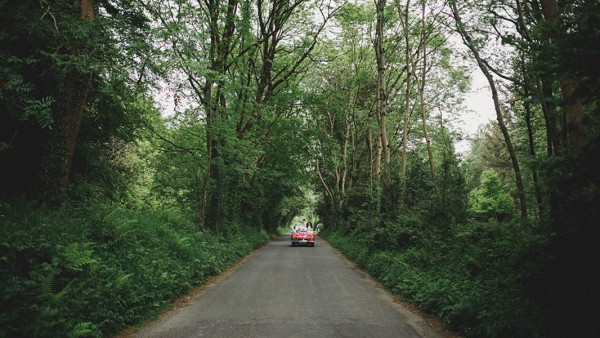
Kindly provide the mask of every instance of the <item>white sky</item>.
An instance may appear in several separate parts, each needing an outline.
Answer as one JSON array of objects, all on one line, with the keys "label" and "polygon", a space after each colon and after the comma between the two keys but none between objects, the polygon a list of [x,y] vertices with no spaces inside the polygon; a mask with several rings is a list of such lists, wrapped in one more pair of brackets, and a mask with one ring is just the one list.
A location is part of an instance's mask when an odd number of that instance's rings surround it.
[{"label": "white sky", "polygon": [[462,112],[460,119],[452,126],[464,133],[465,139],[458,141],[455,145],[457,152],[464,155],[470,150],[470,139],[477,134],[478,129],[483,125],[491,121],[494,121],[496,117],[490,90],[489,85],[485,77],[478,68],[472,68],[472,72],[473,80],[471,89],[465,98],[465,103],[468,111]]},{"label": "white sky", "polygon": [[471,111],[467,113],[464,119],[465,123],[464,128],[471,135],[476,133],[479,126],[487,123],[492,120],[495,120],[496,115],[491,94],[487,80],[482,73],[477,70],[473,75],[473,80],[472,89],[466,99],[467,106]]}]

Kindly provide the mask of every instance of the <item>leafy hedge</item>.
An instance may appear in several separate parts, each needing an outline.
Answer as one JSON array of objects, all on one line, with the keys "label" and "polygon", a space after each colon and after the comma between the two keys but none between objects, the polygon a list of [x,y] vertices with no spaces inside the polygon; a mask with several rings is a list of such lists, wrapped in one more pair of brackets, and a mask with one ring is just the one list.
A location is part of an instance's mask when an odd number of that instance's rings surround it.
[{"label": "leafy hedge", "polygon": [[437,316],[451,328],[469,337],[529,337],[544,336],[544,313],[529,295],[529,289],[538,274],[543,262],[535,261],[535,250],[544,241],[529,234],[529,230],[517,223],[487,221],[453,226],[448,237],[423,239],[397,250],[377,249],[377,243],[369,239],[370,235],[359,231],[348,234],[343,232],[325,232],[324,237],[350,259],[354,261],[393,292],[400,294],[408,301],[415,302],[422,310]]},{"label": "leafy hedge", "polygon": [[174,299],[234,264],[241,258],[268,241],[268,235],[263,231],[240,227],[237,232],[226,237],[216,235],[208,231],[197,232],[192,221],[174,211],[140,210],[134,211],[111,205],[103,205],[72,207],[56,211],[40,209],[26,203],[16,205],[0,204],[0,304],[0,337],[96,337],[112,335],[127,327],[151,318],[169,306]]}]

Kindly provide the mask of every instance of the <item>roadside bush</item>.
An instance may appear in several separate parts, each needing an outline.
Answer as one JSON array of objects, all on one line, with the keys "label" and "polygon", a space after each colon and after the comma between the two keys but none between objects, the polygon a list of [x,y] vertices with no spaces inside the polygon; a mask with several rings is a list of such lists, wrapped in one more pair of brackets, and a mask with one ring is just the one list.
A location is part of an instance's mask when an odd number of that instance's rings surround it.
[{"label": "roadside bush", "polygon": [[513,200],[507,191],[504,190],[499,175],[492,170],[487,170],[482,173],[480,186],[472,191],[469,196],[469,211],[472,216],[477,219],[482,220],[492,219],[503,220],[514,216],[515,210]]},{"label": "roadside bush", "polygon": [[253,250],[268,242],[268,235],[263,231],[239,227],[240,232],[227,237],[218,236],[208,231],[198,232],[191,220],[174,211],[141,210],[133,211],[112,205],[74,206],[55,211],[48,210],[24,202],[0,205],[0,285],[1,293],[0,337],[82,337],[109,336],[154,316],[169,306],[173,300],[214,275],[226,269]]},{"label": "roadside bush", "polygon": [[380,250],[378,246],[368,247],[368,241],[361,240],[353,234],[326,232],[324,237],[350,259],[354,261],[393,292],[402,295],[405,300],[413,302],[426,312],[437,316],[451,328],[469,337],[505,337],[509,336],[528,337],[543,336],[544,326],[548,324],[540,305],[534,302],[527,289],[534,271],[541,269],[540,263],[532,260],[530,253],[544,243],[544,239],[533,235],[532,230],[516,222],[502,222],[491,220],[486,222],[473,221],[463,224],[449,225],[448,237],[436,236],[434,231],[426,237],[419,237],[405,245],[392,250]]}]

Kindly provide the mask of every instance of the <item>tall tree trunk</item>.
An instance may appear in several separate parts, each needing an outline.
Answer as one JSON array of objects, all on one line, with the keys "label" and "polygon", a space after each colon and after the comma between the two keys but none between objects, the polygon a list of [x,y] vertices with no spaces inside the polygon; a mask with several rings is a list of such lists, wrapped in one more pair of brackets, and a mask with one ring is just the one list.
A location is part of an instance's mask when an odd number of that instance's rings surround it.
[{"label": "tall tree trunk", "polygon": [[73,159],[81,122],[84,112],[92,76],[91,72],[86,74],[82,73],[78,70],[72,70],[67,76],[65,86],[67,93],[64,115],[61,123],[64,134],[64,138],[66,149],[66,164],[60,179],[60,187],[62,191],[66,190],[70,177]]},{"label": "tall tree trunk", "polygon": [[[377,150],[374,139],[372,125],[369,116],[367,124],[367,135],[366,139],[367,147],[369,154],[370,163],[369,180],[369,195],[370,199],[368,205],[368,218],[372,220],[376,214],[377,216],[379,201],[373,198],[378,190],[379,184],[379,180],[376,167],[381,163],[377,161],[380,160],[380,154]],[[375,147],[375,151],[373,151],[374,145]]]},{"label": "tall tree trunk", "polygon": [[547,156],[551,156],[562,153],[562,144],[559,129],[559,122],[556,118],[556,112],[553,105],[548,103],[548,102],[553,96],[551,83],[547,80],[537,80],[537,92],[538,98],[541,104],[542,111],[544,115],[545,128],[546,132],[546,140]]},{"label": "tall tree trunk", "polygon": [[209,182],[208,182],[210,175],[210,164],[211,163],[207,164],[205,174],[203,178],[203,183],[201,195],[200,206],[200,210],[198,226],[198,230],[201,230],[205,228],[206,214],[206,206],[208,194],[208,186]]},{"label": "tall tree trunk", "polygon": [[378,95],[377,98],[378,102],[377,109],[378,131],[375,165],[375,174],[377,179],[379,179],[382,168],[381,164],[383,160],[383,183],[387,184],[389,181],[388,165],[390,161],[390,154],[387,135],[386,110],[387,106],[386,97],[387,95],[385,78],[386,66],[384,42],[384,30],[385,20],[384,13],[386,4],[386,0],[378,0],[376,3],[376,31],[375,46],[377,66]]},{"label": "tall tree trunk", "polygon": [[220,1],[206,1],[206,11],[209,28],[210,42],[209,51],[211,78],[207,78],[202,90],[202,101],[206,114],[206,136],[208,161],[203,194],[200,208],[199,229],[210,225],[217,233],[221,215],[222,201],[222,191],[221,164],[219,160],[220,150],[224,145],[225,141],[222,135],[216,132],[219,121],[226,113],[226,102],[222,93],[223,81],[220,75],[226,72],[226,63],[231,53],[232,38],[235,32],[235,18],[238,5],[238,0],[228,0],[225,8],[221,7]]},{"label": "tall tree trunk", "polygon": [[[545,216],[545,210],[542,196],[542,192],[540,186],[537,169],[532,168],[532,176],[534,187],[534,191],[538,208],[539,216],[539,223],[542,224]],[[526,101],[525,106],[526,113],[525,117],[527,129],[528,137],[529,153],[532,160],[535,160],[536,155],[534,143],[532,123],[531,122],[531,109],[530,105]]]},{"label": "tall tree trunk", "polygon": [[520,208],[521,220],[527,220],[527,211],[526,200],[523,182],[518,160],[507,128],[503,116],[499,100],[495,81],[484,61],[482,60],[478,50],[470,36],[465,29],[456,5],[455,3],[449,2],[456,23],[456,27],[462,38],[465,44],[473,54],[480,69],[486,78],[491,90],[498,123],[504,138],[505,144],[509,153],[514,172],[516,185]]},{"label": "tall tree trunk", "polygon": [[[559,74],[559,83],[563,100],[563,106],[565,117],[565,125],[568,141],[577,148],[582,148],[588,144],[587,134],[584,125],[584,115],[582,99],[576,95],[576,91],[579,87],[579,83],[576,79],[571,77],[566,74]],[[556,0],[540,0],[543,16],[549,27],[549,36],[554,43],[560,38],[561,31],[564,30],[561,23],[558,4]],[[562,57],[558,58],[564,63],[569,62]]]},{"label": "tall tree trunk", "polygon": [[406,7],[401,20],[403,23],[405,42],[406,82],[404,115],[403,126],[402,149],[402,159],[400,181],[401,187],[399,202],[399,207],[401,210],[404,206],[406,195],[406,190],[407,184],[406,180],[407,160],[408,126],[410,115],[410,110],[411,91],[413,71],[412,66],[413,61],[412,58],[412,53],[410,44],[409,21],[409,12],[410,0],[407,0]]},{"label": "tall tree trunk", "polygon": [[[66,94],[63,113],[57,128],[51,133],[42,166],[40,176],[42,184],[42,197],[52,203],[62,203],[66,197],[66,192],[70,178],[74,154],[77,143],[81,122],[84,113],[92,77],[92,73],[82,71],[73,65],[66,73],[64,85],[64,90]],[[90,21],[94,19],[94,5],[92,0],[74,0],[72,5],[80,7],[80,21]],[[72,54],[76,56],[86,55],[86,50],[73,50]]]},{"label": "tall tree trunk", "polygon": [[[531,92],[530,88],[531,84],[531,80],[529,79],[528,72],[525,66],[525,58],[523,54],[521,58],[522,70],[524,78],[524,99],[525,117],[528,138],[529,154],[532,161],[536,160],[536,154],[533,131],[532,120],[531,122],[532,112],[531,106],[528,99],[531,97]],[[534,192],[538,208],[540,225],[542,225],[545,218],[545,210],[542,191],[541,190],[537,169],[534,167],[532,170],[532,176],[534,187]]]},{"label": "tall tree trunk", "polygon": [[422,127],[427,149],[431,176],[433,185],[436,193],[439,198],[441,198],[441,193],[437,182],[434,161],[430,139],[428,135],[426,116],[426,106],[424,97],[427,69],[427,41],[425,14],[425,2],[422,3],[421,20],[421,46],[422,52],[421,77],[419,87],[419,93],[420,109],[422,120]]},{"label": "tall tree trunk", "polygon": [[[535,88],[536,96],[542,110],[544,119],[546,136],[546,150],[547,156],[552,156],[561,149],[560,142],[556,142],[555,135],[558,135],[556,131],[559,126],[556,123],[554,107],[549,102],[552,98],[552,91],[551,80],[547,78],[542,79],[539,77],[535,76],[529,80],[525,79],[525,90],[530,91],[526,86],[531,86]],[[536,43],[529,32],[530,28],[525,21],[532,20],[535,22],[543,21],[543,14],[538,6],[533,6],[527,2],[524,3],[519,0],[516,0],[516,7],[518,15],[517,22],[517,30],[528,44],[531,45]],[[526,75],[526,69],[522,68],[523,74]],[[526,61],[523,56],[522,61],[524,66]],[[535,86],[531,85],[535,80]]]},{"label": "tall tree trunk", "polygon": [[[346,108],[344,117],[345,125],[344,136],[342,148],[342,170],[340,191],[341,197],[342,195],[341,201],[345,201],[346,188],[349,169],[348,149],[350,145],[351,139],[351,123],[350,114]],[[356,105],[356,101],[354,99],[352,110],[354,110]]]}]

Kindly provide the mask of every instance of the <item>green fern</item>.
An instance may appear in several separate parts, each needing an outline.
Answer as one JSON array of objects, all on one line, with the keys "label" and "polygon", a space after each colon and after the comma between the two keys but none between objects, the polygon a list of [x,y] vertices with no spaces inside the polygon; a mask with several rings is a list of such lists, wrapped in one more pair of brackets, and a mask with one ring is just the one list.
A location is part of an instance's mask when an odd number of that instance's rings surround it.
[{"label": "green fern", "polygon": [[74,280],[69,281],[66,286],[60,291],[59,292],[52,295],[51,300],[52,303],[57,305],[61,305],[63,300],[65,299],[65,296],[69,294],[71,289],[72,289],[73,282]]},{"label": "green fern", "polygon": [[175,244],[177,248],[182,249],[188,248],[192,243],[192,238],[184,236],[183,237],[179,237],[175,239]]},{"label": "green fern", "polygon": [[100,335],[96,326],[96,325],[91,322],[81,322],[74,326],[71,330],[68,335],[69,338],[86,337],[100,337]]},{"label": "green fern", "polygon": [[93,243],[87,242],[85,243],[71,243],[66,246],[60,246],[59,250],[64,260],[64,268],[74,271],[83,271],[85,266],[95,264],[99,262],[91,256],[93,256],[93,251],[92,247]]},{"label": "green fern", "polygon": [[113,285],[117,288],[122,288],[125,284],[130,278],[133,274],[131,274],[120,272],[113,281]]},{"label": "green fern", "polygon": [[[24,105],[20,119],[24,121],[26,120],[33,119],[43,128],[51,129],[54,122],[52,114],[52,106],[55,102],[54,97],[48,96],[40,99],[28,98],[24,100]],[[25,89],[23,92],[27,92]]]},{"label": "green fern", "polygon": [[40,294],[39,294],[42,299],[50,299],[53,297],[54,291],[55,279],[55,275],[50,273],[50,274],[44,276],[40,282]]},{"label": "green fern", "polygon": [[20,78],[14,78],[13,81],[8,81],[6,85],[5,85],[7,89],[11,89],[18,93],[23,94],[30,93],[34,90],[33,84],[29,83],[21,82],[24,80],[23,79],[19,77]]}]

